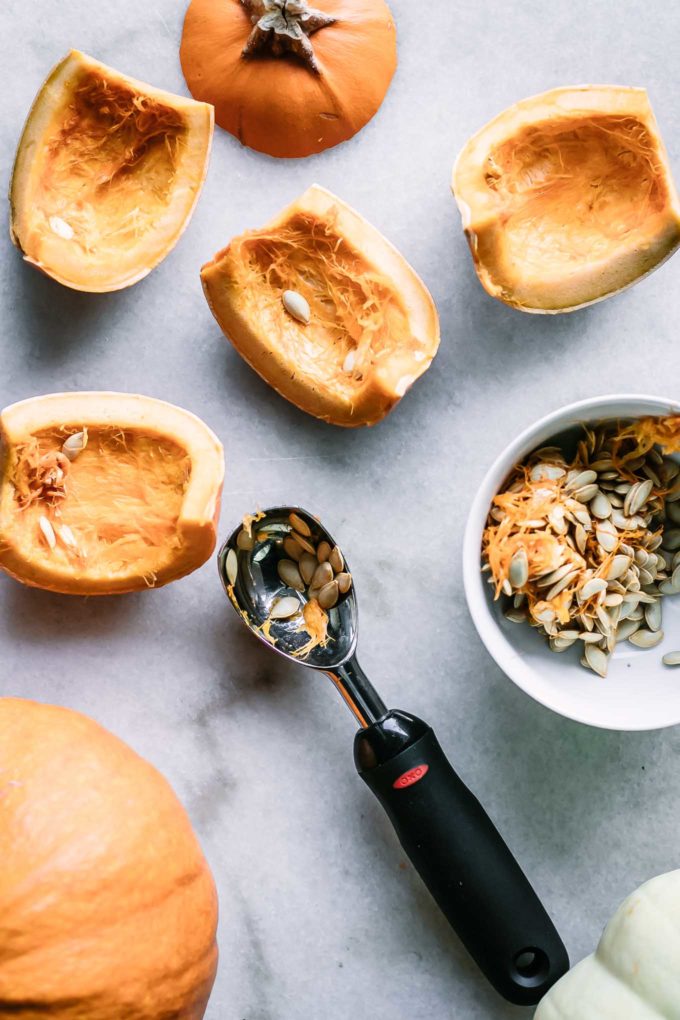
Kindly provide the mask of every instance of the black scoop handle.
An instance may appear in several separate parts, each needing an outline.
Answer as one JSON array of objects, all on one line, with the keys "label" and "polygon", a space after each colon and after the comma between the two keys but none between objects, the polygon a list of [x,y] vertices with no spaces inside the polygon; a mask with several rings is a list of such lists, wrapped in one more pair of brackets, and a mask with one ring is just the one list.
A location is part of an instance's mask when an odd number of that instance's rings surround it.
[{"label": "black scoop handle", "polygon": [[393,711],[355,736],[355,762],[362,778],[383,805],[408,856],[440,908],[494,989],[512,1003],[534,1005],[570,966],[566,950],[544,907],[490,818],[450,765],[429,725],[403,712]]}]

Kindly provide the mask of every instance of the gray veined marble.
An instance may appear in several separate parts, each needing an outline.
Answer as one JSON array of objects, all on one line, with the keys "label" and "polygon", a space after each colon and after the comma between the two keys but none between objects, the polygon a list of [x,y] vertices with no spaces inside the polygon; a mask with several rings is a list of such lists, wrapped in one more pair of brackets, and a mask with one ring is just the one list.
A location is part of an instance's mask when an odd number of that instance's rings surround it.
[{"label": "gray veined marble", "polygon": [[[460,582],[460,544],[468,505],[485,468],[513,433],[561,403],[610,390],[679,395],[680,260],[676,258],[627,293],[585,311],[553,318],[524,316],[491,300],[477,284],[448,185],[453,157],[470,134],[509,103],[552,86],[593,81],[647,86],[676,171],[680,176],[680,13],[670,0],[642,6],[635,0],[525,0],[511,5],[494,0],[391,0],[399,31],[400,67],[381,112],[355,140],[307,161],[278,162],[247,150],[218,130],[208,180],[190,227],[173,253],[146,281],[122,293],[99,296],[69,292],[24,266],[6,238],[1,266],[0,404],[58,389],[103,388],[142,391],[180,404],[202,415],[225,442],[228,460],[221,535],[254,505],[293,501],[315,510],[342,539],[361,593],[361,661],[391,705],[410,708],[432,722],[451,759],[487,807],[545,899],[575,960],[592,950],[606,918],[640,881],[677,866],[679,731],[618,735],[565,722],[532,702],[506,680],[483,650],[467,614]],[[217,876],[221,901],[221,965],[208,1020],[348,1020],[358,1012],[372,1020],[501,1020],[530,1014],[504,1004],[487,988],[406,862],[381,809],[354,773],[351,752],[354,724],[329,684],[266,653],[228,611],[213,561],[191,577],[157,592],[104,600],[62,599],[0,578],[1,691],[61,703],[86,711],[123,737],[165,772],[187,805]],[[313,181],[326,185],[362,211],[398,246],[431,288],[442,318],[442,346],[434,365],[388,420],[374,429],[349,433],[317,423],[274,395],[224,341],[203,300],[198,267],[238,231],[259,225]],[[177,52],[184,4],[173,0],[69,0],[3,0],[0,28],[6,41],[0,123],[3,190],[26,111],[49,67],[76,46],[133,75],[183,92]]]}]

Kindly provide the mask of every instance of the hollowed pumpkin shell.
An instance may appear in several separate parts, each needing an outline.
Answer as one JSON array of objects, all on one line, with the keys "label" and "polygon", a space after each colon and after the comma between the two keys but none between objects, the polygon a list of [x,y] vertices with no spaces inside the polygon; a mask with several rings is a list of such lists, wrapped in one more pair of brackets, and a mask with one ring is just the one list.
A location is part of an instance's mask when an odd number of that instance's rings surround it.
[{"label": "hollowed pumpkin shell", "polygon": [[222,446],[210,429],[194,415],[165,402],[138,395],[94,392],[46,395],[11,405],[0,414],[0,568],[25,584],[68,594],[91,595],[119,593],[160,586],[190,573],[206,561],[214,549],[224,466]]},{"label": "hollowed pumpkin shell", "polygon": [[217,895],[212,875],[184,809],[163,777],[127,745],[86,716],[63,708],[4,697],[0,701],[0,773],[2,780],[0,903],[0,1017],[15,1020],[195,1020],[203,1018],[217,968]]},{"label": "hollowed pumpkin shell", "polygon": [[211,106],[162,91],[124,75],[74,50],[52,70],[32,106],[17,151],[10,191],[12,240],[30,262],[62,284],[78,290],[100,292],[121,289],[141,280],[170,252],[186,226],[199,195],[207,169],[213,126],[213,111]]},{"label": "hollowed pumpkin shell", "polygon": [[501,113],[467,143],[455,164],[452,185],[479,278],[490,295],[527,312],[565,312],[593,303],[630,286],[670,256],[680,244],[680,207],[665,149],[645,90],[612,86],[561,87],[521,102]]},{"label": "hollowed pumpkin shell", "polygon": [[[245,360],[279,393],[305,411],[332,424],[344,426],[372,425],[382,419],[430,364],[439,344],[438,316],[431,295],[409,264],[383,236],[355,211],[327,190],[314,185],[266,226],[237,237],[202,268],[201,274],[206,298],[222,330]],[[282,297],[288,289],[302,296],[311,308],[308,325],[287,312]]]}]

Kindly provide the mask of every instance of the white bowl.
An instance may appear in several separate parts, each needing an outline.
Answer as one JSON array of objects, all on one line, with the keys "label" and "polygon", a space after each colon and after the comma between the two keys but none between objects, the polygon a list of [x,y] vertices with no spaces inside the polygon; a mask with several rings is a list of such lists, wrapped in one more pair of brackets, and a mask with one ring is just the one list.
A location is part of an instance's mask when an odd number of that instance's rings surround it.
[{"label": "white bowl", "polygon": [[559,654],[551,651],[545,640],[534,628],[507,621],[493,598],[493,591],[481,569],[481,541],[491,501],[514,466],[533,450],[567,430],[588,421],[680,413],[680,402],[653,397],[634,395],[613,395],[577,402],[551,413],[520,434],[500,455],[486,474],[471,508],[464,539],[464,585],[469,608],[480,637],[500,668],[525,692],[541,704],[566,717],[593,726],[617,730],[651,730],[680,723],[680,668],[665,667],[661,660],[665,652],[680,649],[680,595],[663,599],[663,642],[653,649],[641,650],[624,641],[616,647],[605,679],[580,666],[577,646]]}]

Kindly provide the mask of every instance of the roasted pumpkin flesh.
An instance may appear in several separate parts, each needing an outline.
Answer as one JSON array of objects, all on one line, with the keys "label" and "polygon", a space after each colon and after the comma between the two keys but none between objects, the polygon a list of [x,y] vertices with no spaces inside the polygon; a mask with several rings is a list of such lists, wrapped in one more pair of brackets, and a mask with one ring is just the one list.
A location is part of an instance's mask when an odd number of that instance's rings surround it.
[{"label": "roasted pumpkin flesh", "polygon": [[[43,145],[36,149],[35,158],[39,164],[35,177],[33,233],[60,239],[64,245],[78,245],[86,258],[105,267],[115,261],[123,248],[135,246],[158,221],[168,203],[181,150],[185,143],[186,125],[182,113],[118,81],[108,81],[96,72],[86,72],[53,118]],[[40,262],[40,248],[32,259]]]},{"label": "roasted pumpkin flesh", "polygon": [[568,268],[571,263],[602,258],[620,246],[644,245],[654,231],[656,219],[661,229],[669,198],[664,171],[655,142],[646,127],[634,117],[602,115],[568,121],[570,126],[549,121],[528,126],[490,152],[484,173],[488,187],[497,194],[504,208],[504,229],[509,249],[521,253],[522,262],[538,270]]},{"label": "roasted pumpkin flesh", "polygon": [[177,524],[192,465],[186,451],[170,439],[134,430],[96,428],[87,430],[87,445],[72,461],[61,451],[64,443],[76,430],[46,430],[9,450],[0,519],[3,539],[30,560],[49,558],[50,564],[75,576],[102,577],[115,582],[117,577],[142,576],[150,587],[155,583],[155,567],[167,562],[169,552],[180,547]]},{"label": "roasted pumpkin flesh", "polygon": [[[351,400],[352,393],[361,387],[372,367],[377,367],[396,352],[406,361],[424,359],[422,344],[413,338],[405,309],[389,280],[368,265],[359,253],[329,225],[299,213],[274,230],[254,231],[232,241],[233,265],[245,313],[255,334],[270,338],[280,355],[295,365],[296,374]],[[309,303],[311,316],[308,324],[297,322],[284,308],[281,296],[287,289],[301,294]]]}]

